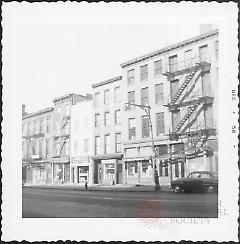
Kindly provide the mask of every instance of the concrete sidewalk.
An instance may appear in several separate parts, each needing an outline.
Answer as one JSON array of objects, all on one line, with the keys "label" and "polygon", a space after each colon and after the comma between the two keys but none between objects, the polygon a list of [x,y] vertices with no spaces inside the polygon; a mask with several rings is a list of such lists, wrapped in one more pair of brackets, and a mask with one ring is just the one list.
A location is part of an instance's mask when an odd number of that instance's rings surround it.
[{"label": "concrete sidewalk", "polygon": [[[154,192],[154,186],[150,185],[129,186],[125,185],[107,186],[92,185],[94,186],[88,186],[88,191],[100,191],[119,192]],[[23,187],[33,188],[46,189],[66,189],[73,190],[86,191],[85,187],[83,185],[67,184],[53,184],[43,185],[29,184],[25,183],[27,184],[23,184]],[[168,191],[172,191],[170,190],[168,185],[161,185],[161,191],[165,192]]]}]

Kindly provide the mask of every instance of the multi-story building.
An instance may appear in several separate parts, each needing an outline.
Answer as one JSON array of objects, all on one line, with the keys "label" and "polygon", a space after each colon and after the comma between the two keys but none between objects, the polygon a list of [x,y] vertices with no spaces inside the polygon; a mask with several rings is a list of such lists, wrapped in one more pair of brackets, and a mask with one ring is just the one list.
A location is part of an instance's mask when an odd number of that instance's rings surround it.
[{"label": "multi-story building", "polygon": [[93,92],[93,116],[94,126],[93,133],[94,155],[91,157],[94,161],[94,184],[123,184],[123,173],[122,156],[123,158],[121,138],[122,134],[122,123],[121,110],[122,106],[121,99],[121,81],[122,77],[119,76],[93,85],[92,84]]},{"label": "multi-story building", "polygon": [[71,148],[70,142],[70,138],[71,130],[70,132],[71,114],[71,107],[82,101],[90,99],[88,95],[85,96],[77,94],[67,94],[53,99],[54,104],[53,119],[53,157],[52,161],[53,175],[53,183],[66,183],[70,182],[70,146]]},{"label": "multi-story building", "polygon": [[[151,122],[143,109],[130,105],[126,111],[122,111],[122,133],[124,153],[125,184],[153,184],[154,180],[153,173],[153,159],[157,155],[156,166],[161,184],[168,184],[170,180],[183,176],[194,170],[218,170],[217,121],[218,87],[218,30],[213,30],[192,38],[129,61],[122,64],[123,76],[121,83],[122,103],[143,105],[151,107]],[[151,135],[151,123],[153,132],[154,152]]]},{"label": "multi-story building", "polygon": [[71,174],[71,180],[70,178],[71,183],[82,184],[87,182],[89,186],[93,184],[93,161],[91,157],[93,153],[93,123],[92,108],[93,110],[92,103],[92,98],[89,97],[89,100],[85,100],[71,107],[71,151],[70,170]]},{"label": "multi-story building", "polygon": [[23,104],[22,131],[22,177],[23,183],[44,184],[52,182],[51,164],[52,150],[52,126],[53,112],[53,108],[48,108],[32,113],[25,113],[25,107]]}]

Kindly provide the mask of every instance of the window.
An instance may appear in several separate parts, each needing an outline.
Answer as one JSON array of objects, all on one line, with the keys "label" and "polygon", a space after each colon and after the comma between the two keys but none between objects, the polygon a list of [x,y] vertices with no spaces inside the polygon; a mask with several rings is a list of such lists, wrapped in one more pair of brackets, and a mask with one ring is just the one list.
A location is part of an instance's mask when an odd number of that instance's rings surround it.
[{"label": "window", "polygon": [[49,139],[46,139],[46,157],[49,157]]},{"label": "window", "polygon": [[46,126],[46,132],[49,133],[50,131],[50,117],[47,117]]},{"label": "window", "polygon": [[36,140],[32,140],[34,141],[30,142],[32,147],[32,155],[36,155],[37,151],[36,145],[38,145],[36,143],[38,142]]},{"label": "window", "polygon": [[69,139],[66,139],[65,146],[65,155],[68,156],[69,154]]},{"label": "window", "polygon": [[206,45],[199,47],[199,51],[200,61],[201,62],[207,61],[208,51],[208,46]]},{"label": "window", "polygon": [[142,88],[141,91],[141,104],[144,105],[148,105],[148,87],[144,88]]},{"label": "window", "polygon": [[31,135],[32,132],[31,127],[31,121],[30,121],[28,122],[27,123],[27,135]]},{"label": "window", "polygon": [[94,106],[97,107],[100,105],[100,93],[98,92],[94,94]]},{"label": "window", "polygon": [[55,140],[55,155],[58,156],[60,155],[60,145],[58,140]]},{"label": "window", "polygon": [[158,156],[159,155],[164,155],[168,154],[168,146],[166,145],[157,145],[159,146],[155,146],[155,150]]},{"label": "window", "polygon": [[39,123],[39,133],[42,134],[43,132],[43,118],[40,118]]},{"label": "window", "polygon": [[95,152],[96,156],[98,154],[100,154],[100,136],[95,136]]},{"label": "window", "polygon": [[140,80],[142,81],[148,79],[148,65],[146,64],[147,65],[140,66]]},{"label": "window", "polygon": [[217,41],[215,41],[215,54],[216,58],[218,58],[219,52],[219,42]]},{"label": "window", "polygon": [[185,177],[184,172],[185,172],[184,163],[183,161],[181,164],[181,177]]},{"label": "window", "polygon": [[155,77],[161,75],[162,73],[162,60],[158,60],[154,62],[154,73]]},{"label": "window", "polygon": [[173,100],[174,99],[176,95],[179,90],[179,81],[177,78],[176,80],[172,80],[170,83],[170,87],[171,91],[170,90],[171,94],[171,100]]},{"label": "window", "polygon": [[[134,91],[130,91],[129,93],[128,91],[128,103],[131,104],[135,104],[135,92]],[[129,105],[129,109],[132,109],[134,106]]]},{"label": "window", "polygon": [[175,55],[170,57],[169,58],[169,71],[172,72],[176,72],[178,69],[177,55]]},{"label": "window", "polygon": [[163,93],[163,83],[159,84],[156,84],[155,87],[155,100],[156,104],[163,104],[163,98],[164,100]]},{"label": "window", "polygon": [[42,152],[43,144],[43,139],[39,139],[38,141],[39,155],[41,158],[43,155],[43,150]]},{"label": "window", "polygon": [[174,153],[179,154],[185,153],[184,152],[184,144],[182,143],[177,143],[179,144],[174,144]]},{"label": "window", "polygon": [[115,87],[114,92],[114,101],[116,102],[120,102],[121,101],[120,92],[120,87]]},{"label": "window", "polygon": [[168,176],[168,166],[166,166],[165,169],[165,176]]},{"label": "window", "polygon": [[95,114],[95,127],[100,127],[100,114]]},{"label": "window", "polygon": [[113,180],[115,176],[115,166],[112,162],[112,164],[104,164],[104,174],[103,172],[104,179],[106,179]]},{"label": "window", "polygon": [[105,154],[111,153],[110,152],[110,135],[105,135],[104,140],[104,144]]},{"label": "window", "polygon": [[22,137],[25,136],[25,123],[22,123]]},{"label": "window", "polygon": [[185,51],[184,54],[184,60],[185,66],[186,68],[191,66],[192,62],[192,49]]},{"label": "window", "polygon": [[148,116],[142,116],[142,136],[143,138],[151,136],[150,135],[149,119]]},{"label": "window", "polygon": [[121,153],[121,133],[116,133],[115,136],[115,145],[116,153]]},{"label": "window", "polygon": [[86,138],[84,140],[84,152],[87,153],[89,149],[88,150],[89,140],[90,139]]},{"label": "window", "polygon": [[129,122],[128,120],[129,124],[128,126],[129,130],[129,140],[135,139],[136,137],[136,129],[135,118],[129,118]]},{"label": "window", "polygon": [[105,90],[104,93],[104,104],[107,105],[110,103],[110,99],[109,94],[110,93],[109,90]]},{"label": "window", "polygon": [[60,116],[61,112],[61,107],[59,106],[56,108],[57,116]]},{"label": "window", "polygon": [[159,112],[161,113],[157,113],[156,116],[157,133],[157,136],[161,134],[164,134],[165,130],[164,123],[164,112]]},{"label": "window", "polygon": [[179,164],[177,162],[175,165],[175,177],[179,177]]},{"label": "window", "polygon": [[104,115],[104,124],[105,126],[109,126],[110,124],[110,113],[109,112],[105,112]]},{"label": "window", "polygon": [[130,70],[127,72],[127,80],[129,85],[134,83],[135,78],[134,69]]},{"label": "window", "polygon": [[120,124],[121,123],[120,116],[120,108],[119,110],[115,110],[115,124]]},{"label": "window", "polygon": [[127,163],[127,173],[128,177],[137,178],[138,176],[138,167],[137,162],[131,162]]},{"label": "window", "polygon": [[149,165],[149,161],[145,160],[143,161],[142,162],[142,169],[141,176],[144,177],[149,177],[151,176],[152,168],[150,163]]},{"label": "window", "polygon": [[36,134],[36,132],[37,120],[34,120],[33,123],[33,134]]}]

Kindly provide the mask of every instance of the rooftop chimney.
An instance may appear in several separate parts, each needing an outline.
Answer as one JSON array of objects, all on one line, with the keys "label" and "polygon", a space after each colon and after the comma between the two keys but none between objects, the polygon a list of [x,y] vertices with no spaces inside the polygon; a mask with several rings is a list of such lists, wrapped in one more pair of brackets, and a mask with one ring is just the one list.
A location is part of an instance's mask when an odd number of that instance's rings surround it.
[{"label": "rooftop chimney", "polygon": [[22,104],[22,115],[26,114],[25,108],[26,110],[26,105],[24,104]]},{"label": "rooftop chimney", "polygon": [[200,24],[200,34],[203,34],[212,30],[212,24]]}]

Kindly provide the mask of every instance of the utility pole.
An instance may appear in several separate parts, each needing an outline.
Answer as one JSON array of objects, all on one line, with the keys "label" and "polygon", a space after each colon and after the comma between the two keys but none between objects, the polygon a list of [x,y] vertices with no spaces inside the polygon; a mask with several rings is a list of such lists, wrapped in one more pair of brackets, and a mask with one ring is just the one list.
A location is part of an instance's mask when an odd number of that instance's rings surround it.
[{"label": "utility pole", "polygon": [[153,175],[155,186],[155,191],[160,191],[161,189],[159,182],[158,173],[156,167],[156,154],[154,142],[153,135],[153,131],[151,119],[151,115],[150,110],[151,112],[151,107],[147,105],[143,105],[130,103],[125,103],[125,110],[128,110],[129,108],[129,106],[133,106],[141,108],[146,114],[148,117],[149,124],[151,136],[151,140],[152,146],[151,144],[153,154],[151,158],[152,158],[153,170]]}]

